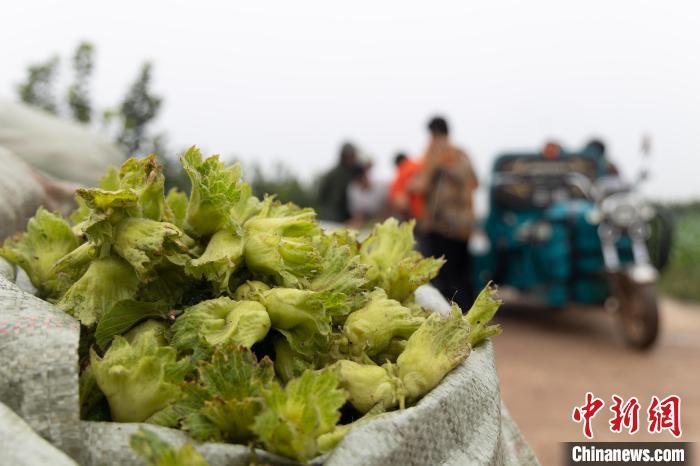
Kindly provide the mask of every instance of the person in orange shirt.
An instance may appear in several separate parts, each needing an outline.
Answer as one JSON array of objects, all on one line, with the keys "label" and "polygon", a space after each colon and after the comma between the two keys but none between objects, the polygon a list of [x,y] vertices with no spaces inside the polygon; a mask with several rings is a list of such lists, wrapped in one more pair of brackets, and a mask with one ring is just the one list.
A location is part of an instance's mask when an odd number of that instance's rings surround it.
[{"label": "person in orange shirt", "polygon": [[395,158],[396,174],[390,186],[389,195],[389,202],[392,214],[400,220],[407,220],[413,218],[420,218],[423,212],[423,200],[422,196],[409,190],[410,183],[416,175],[421,171],[422,163],[410,159],[403,153],[399,153]]}]

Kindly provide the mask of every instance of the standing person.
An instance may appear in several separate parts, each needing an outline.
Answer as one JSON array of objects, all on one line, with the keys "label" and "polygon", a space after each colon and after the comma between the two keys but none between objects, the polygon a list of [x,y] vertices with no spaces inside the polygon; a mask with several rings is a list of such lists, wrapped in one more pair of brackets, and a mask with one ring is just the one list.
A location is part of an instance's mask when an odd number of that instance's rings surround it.
[{"label": "standing person", "polygon": [[389,190],[389,202],[392,215],[401,220],[407,220],[413,218],[418,218],[422,215],[423,207],[423,201],[421,196],[415,193],[411,193],[409,189],[410,183],[420,170],[421,166],[418,162],[410,159],[403,153],[398,153],[395,158],[395,163],[396,171]]},{"label": "standing person", "polygon": [[430,140],[426,150],[420,173],[416,176],[412,185],[413,190],[424,197],[425,211],[419,221],[419,227],[425,236],[426,244],[429,253],[434,256],[444,256],[447,261],[433,283],[446,298],[455,300],[465,312],[469,309],[473,297],[472,280],[472,261],[468,249],[468,243],[474,221],[473,202],[473,194],[478,186],[478,181],[468,155],[450,142],[448,124],[443,117],[434,117],[429,123]]},{"label": "standing person", "polygon": [[319,189],[319,211],[321,219],[336,222],[345,222],[350,219],[350,215],[347,196],[347,190],[353,175],[353,168],[357,162],[357,150],[353,144],[346,142],[341,148],[339,160],[336,166],[323,176]]},{"label": "standing person", "polygon": [[379,221],[385,217],[387,202],[387,191],[386,186],[372,179],[370,175],[371,164],[358,164],[353,168],[352,175],[352,180],[348,187],[348,204],[351,217],[347,224],[354,228],[360,228],[372,221]]}]

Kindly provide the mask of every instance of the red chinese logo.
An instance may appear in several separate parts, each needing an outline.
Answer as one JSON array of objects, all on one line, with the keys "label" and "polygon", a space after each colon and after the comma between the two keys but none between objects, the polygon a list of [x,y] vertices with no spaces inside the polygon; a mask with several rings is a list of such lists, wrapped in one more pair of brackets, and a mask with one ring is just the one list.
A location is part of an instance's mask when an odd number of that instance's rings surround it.
[{"label": "red chinese logo", "polygon": [[572,417],[575,422],[579,423],[583,422],[583,432],[586,437],[590,439],[593,437],[591,422],[597,413],[602,409],[605,404],[603,400],[594,396],[591,392],[586,392],[586,401],[584,405],[575,407],[572,414]]},{"label": "red chinese logo", "polygon": [[626,402],[617,395],[612,395],[613,405],[609,408],[613,412],[613,416],[609,422],[611,432],[618,433],[622,432],[623,428],[627,429],[630,434],[635,434],[639,429],[639,417],[640,405],[638,400],[636,397],[632,397]]},{"label": "red chinese logo", "polygon": [[[661,401],[657,396],[653,396],[647,410],[648,433],[662,433],[665,429],[678,439],[682,435],[681,422],[681,398],[676,395],[669,395]],[[626,401],[617,395],[613,395],[610,410],[613,414],[608,423],[611,432],[620,433],[626,429],[630,435],[638,432],[640,424],[640,403],[637,397],[631,397]],[[572,418],[576,423],[583,423],[583,433],[588,439],[593,439],[592,420],[606,404],[602,399],[594,396],[591,392],[587,392],[584,405],[574,407]]]},{"label": "red chinese logo", "polygon": [[649,407],[647,411],[649,424],[648,429],[650,433],[659,433],[665,430],[670,432],[677,438],[681,436],[680,411],[680,407],[681,401],[679,396],[672,395],[660,400],[657,396],[653,396]]}]

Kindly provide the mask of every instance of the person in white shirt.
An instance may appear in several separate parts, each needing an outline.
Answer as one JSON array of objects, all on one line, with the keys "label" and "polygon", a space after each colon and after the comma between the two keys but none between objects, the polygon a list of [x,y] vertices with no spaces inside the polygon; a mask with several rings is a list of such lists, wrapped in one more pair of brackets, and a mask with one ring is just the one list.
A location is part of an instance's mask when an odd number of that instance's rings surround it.
[{"label": "person in white shirt", "polygon": [[351,226],[358,228],[373,220],[379,220],[385,217],[387,206],[388,190],[386,186],[371,179],[369,174],[370,166],[358,164],[352,168],[352,180],[348,187],[347,195],[348,201],[348,206],[351,217],[348,223]]}]

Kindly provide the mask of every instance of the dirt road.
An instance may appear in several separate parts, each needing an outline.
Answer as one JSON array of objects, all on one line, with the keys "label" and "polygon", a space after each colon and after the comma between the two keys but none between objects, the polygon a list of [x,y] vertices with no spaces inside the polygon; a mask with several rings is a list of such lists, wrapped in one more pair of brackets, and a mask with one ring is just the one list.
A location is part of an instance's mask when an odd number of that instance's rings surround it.
[{"label": "dirt road", "polygon": [[[571,420],[573,406],[584,404],[585,392],[590,391],[607,402],[593,422],[595,441],[670,441],[675,439],[668,433],[651,435],[646,432],[646,409],[653,394],[661,398],[674,393],[682,398],[682,438],[687,441],[700,441],[700,307],[665,299],[661,303],[661,337],[653,350],[642,353],[626,348],[618,334],[614,316],[598,309],[573,309],[560,312],[537,310],[510,309],[498,319],[505,331],[494,342],[503,399],[541,462],[545,466],[562,464],[562,441],[584,441],[580,426]],[[640,432],[633,436],[611,433],[608,429],[610,398],[613,393],[625,398],[636,396],[640,401]]]}]

